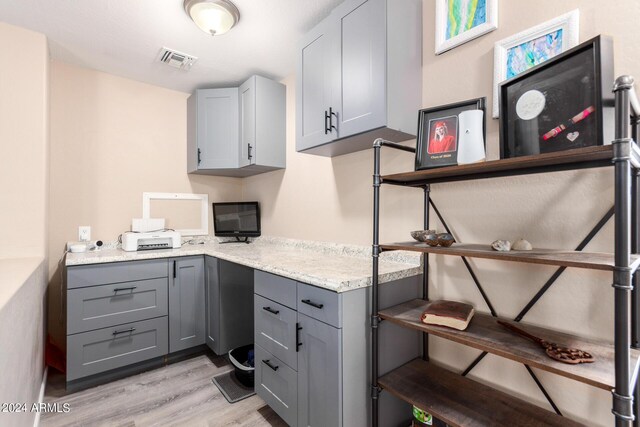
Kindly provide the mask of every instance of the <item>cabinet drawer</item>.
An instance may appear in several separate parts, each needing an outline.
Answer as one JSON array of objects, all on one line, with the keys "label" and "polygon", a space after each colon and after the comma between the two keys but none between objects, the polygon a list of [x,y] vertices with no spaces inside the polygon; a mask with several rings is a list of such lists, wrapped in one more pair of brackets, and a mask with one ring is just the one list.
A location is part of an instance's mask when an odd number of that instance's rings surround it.
[{"label": "cabinet drawer", "polygon": [[298,312],[336,327],[342,328],[342,312],[340,308],[341,301],[340,294],[328,290],[297,282],[297,308]]},{"label": "cabinet drawer", "polygon": [[297,369],[296,333],[297,321],[297,313],[293,310],[255,294],[254,301],[255,337],[255,343],[260,345],[266,350],[277,357],[293,369]]},{"label": "cabinet drawer", "polygon": [[254,292],[273,301],[286,306],[295,310],[296,308],[296,281],[272,274],[264,272],[260,270],[255,270],[254,277]]},{"label": "cabinet drawer", "polygon": [[168,264],[166,259],[160,260],[140,261],[74,266],[67,267],[67,289],[92,286],[150,279],[157,278],[168,277]]},{"label": "cabinet drawer", "polygon": [[288,425],[293,427],[297,426],[297,373],[280,360],[258,345],[255,345],[255,386],[257,395],[261,397]]},{"label": "cabinet drawer", "polygon": [[67,292],[67,334],[72,334],[168,315],[168,294],[168,278],[146,280],[82,288],[72,289]]},{"label": "cabinet drawer", "polygon": [[164,355],[168,353],[168,321],[166,316],[159,318],[121,325],[73,335],[67,336],[67,382]]}]

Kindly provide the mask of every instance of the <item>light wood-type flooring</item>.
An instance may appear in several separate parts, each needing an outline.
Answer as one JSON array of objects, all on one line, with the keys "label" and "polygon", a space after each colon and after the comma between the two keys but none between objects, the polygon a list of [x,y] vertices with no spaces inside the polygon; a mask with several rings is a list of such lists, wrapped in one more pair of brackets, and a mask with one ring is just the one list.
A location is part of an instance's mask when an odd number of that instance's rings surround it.
[{"label": "light wood-type flooring", "polygon": [[67,395],[64,390],[64,377],[60,374],[50,375],[45,393],[45,403],[69,403],[70,413],[42,413],[41,427],[68,426],[116,426],[120,427],[157,426],[211,427],[226,426],[286,426],[283,420],[256,395],[230,405],[211,380],[214,375],[233,369],[224,358],[206,354],[198,356],[157,369]]}]

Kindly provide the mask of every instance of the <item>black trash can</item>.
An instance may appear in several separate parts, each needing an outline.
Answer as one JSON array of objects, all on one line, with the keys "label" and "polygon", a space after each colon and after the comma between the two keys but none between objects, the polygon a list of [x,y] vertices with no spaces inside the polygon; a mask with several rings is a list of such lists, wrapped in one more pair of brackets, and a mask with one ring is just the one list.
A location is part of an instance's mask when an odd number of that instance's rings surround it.
[{"label": "black trash can", "polygon": [[254,387],[255,366],[254,357],[254,348],[253,343],[245,346],[240,347],[230,350],[228,354],[231,362],[235,369],[235,376],[240,382],[242,384],[248,387]]}]

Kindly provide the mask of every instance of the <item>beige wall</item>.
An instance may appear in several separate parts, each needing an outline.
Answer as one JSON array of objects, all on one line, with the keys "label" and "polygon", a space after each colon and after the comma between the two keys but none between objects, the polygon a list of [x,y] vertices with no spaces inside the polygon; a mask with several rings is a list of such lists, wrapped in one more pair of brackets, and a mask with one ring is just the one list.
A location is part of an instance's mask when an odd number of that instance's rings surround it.
[{"label": "beige wall", "polygon": [[12,243],[0,245],[0,258],[32,256],[44,256],[46,252],[46,199],[48,172],[47,150],[48,132],[48,47],[44,35],[5,24],[0,22],[0,47],[3,53],[0,62],[2,73],[0,83],[0,241]]},{"label": "beige wall", "polygon": [[[3,269],[0,280],[0,343],[0,402],[24,402],[29,406],[38,400],[44,369],[45,307],[47,253],[48,151],[48,111],[49,63],[47,42],[44,35],[0,23],[0,84],[0,239],[4,244],[0,246],[0,264]],[[36,413],[0,414],[0,425],[23,426],[33,425]]]},{"label": "beige wall", "polygon": [[64,347],[64,333],[60,316],[59,283],[60,271],[57,263],[63,254],[66,242],[77,239],[78,225],[91,225],[93,240],[114,241],[122,232],[130,229],[131,219],[142,217],[142,192],[208,193],[210,202],[239,199],[243,196],[241,179],[186,175],[186,101],[188,94],[157,87],[99,72],[53,61],[51,67],[51,140],[50,265],[50,300],[49,329],[58,344]]},{"label": "beige wall", "polygon": [[[456,236],[463,242],[487,243],[496,239],[525,237],[538,247],[573,248],[579,243],[613,203],[612,172],[607,169],[488,180],[433,186],[432,196]],[[245,179],[244,199],[261,201],[263,234],[368,245],[371,241],[372,213],[372,150],[330,159],[295,153],[295,80],[287,78],[287,169]],[[439,56],[434,55],[434,27],[435,1],[425,0],[423,4],[424,23],[423,86],[423,105],[427,107],[483,96],[492,106],[493,46],[496,41],[574,9],[580,8],[580,41],[601,33],[615,36],[616,73],[640,74],[640,49],[634,40],[638,35],[635,19],[640,13],[640,3],[634,0],[611,3],[593,0],[544,1],[504,0],[499,2],[500,24],[498,30]],[[613,330],[613,301],[610,275],[569,268],[526,317],[525,321],[600,339],[611,341]],[[553,268],[474,260],[472,264],[499,314],[514,317],[553,273]],[[556,402],[567,415],[592,425],[612,425],[611,394],[543,372],[536,372]],[[407,240],[409,230],[421,228],[421,190],[382,187],[381,242]],[[481,311],[488,311],[460,260],[452,258],[432,257],[431,297],[456,299],[473,303]],[[489,355],[473,370],[471,377],[496,385],[550,408],[523,366]],[[460,372],[477,356],[478,352],[432,337],[432,357]],[[382,174],[411,170],[413,158],[410,154],[383,149]],[[611,221],[586,249],[594,251],[613,251]],[[498,121],[488,118],[488,157],[499,158]],[[436,220],[431,224],[443,228]]]}]

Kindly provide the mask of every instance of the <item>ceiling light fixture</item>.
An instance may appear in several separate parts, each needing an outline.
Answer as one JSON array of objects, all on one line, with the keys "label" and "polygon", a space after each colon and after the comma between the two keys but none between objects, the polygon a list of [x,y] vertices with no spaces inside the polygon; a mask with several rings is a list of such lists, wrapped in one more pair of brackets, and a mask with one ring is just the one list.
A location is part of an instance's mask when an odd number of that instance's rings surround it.
[{"label": "ceiling light fixture", "polygon": [[184,7],[186,12],[200,29],[209,34],[214,35],[220,35],[227,32],[236,25],[240,17],[239,11],[235,5],[227,0],[184,0]]}]

